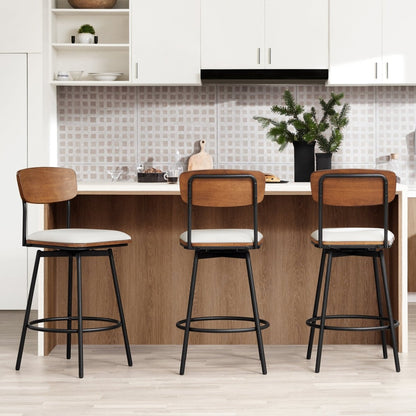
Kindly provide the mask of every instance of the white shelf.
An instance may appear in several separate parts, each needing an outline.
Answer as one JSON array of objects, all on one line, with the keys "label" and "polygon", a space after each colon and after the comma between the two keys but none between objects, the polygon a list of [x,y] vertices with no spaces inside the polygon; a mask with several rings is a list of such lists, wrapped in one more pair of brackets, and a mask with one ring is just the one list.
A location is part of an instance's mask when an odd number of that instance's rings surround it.
[{"label": "white shelf", "polygon": [[[50,0],[49,16],[50,26],[49,48],[50,52],[50,64],[49,77],[51,85],[127,85],[130,81],[130,42],[130,9],[131,5],[129,0],[118,0],[119,8],[103,9],[79,9],[71,8],[66,0]],[[88,78],[77,81],[55,81],[57,71],[71,71],[73,70],[82,70],[86,73],[99,72],[120,72],[124,74],[122,80],[108,82],[91,80]],[[98,37],[98,44],[91,44],[71,43],[71,37],[76,36],[79,28],[84,24],[89,24],[93,26]]]},{"label": "white shelf", "polygon": [[131,82],[127,80],[113,81],[97,81],[86,79],[87,80],[71,81],[51,81],[51,85],[60,86],[130,86]]},{"label": "white shelf", "polygon": [[51,9],[51,12],[56,15],[70,16],[89,15],[129,15],[129,9],[71,9],[66,9],[62,8],[56,9]]},{"label": "white shelf", "polygon": [[121,50],[129,48],[129,44],[85,44],[73,43],[75,44],[67,43],[53,43],[52,46],[54,49],[59,50],[69,51],[71,50],[75,51],[80,50]]}]

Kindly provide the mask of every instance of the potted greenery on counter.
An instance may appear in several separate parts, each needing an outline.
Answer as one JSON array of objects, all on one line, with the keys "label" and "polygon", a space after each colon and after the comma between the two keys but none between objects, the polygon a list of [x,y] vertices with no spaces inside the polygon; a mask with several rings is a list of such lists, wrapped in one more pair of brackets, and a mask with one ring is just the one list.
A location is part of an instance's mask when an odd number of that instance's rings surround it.
[{"label": "potted greenery on counter", "polygon": [[[309,181],[310,174],[314,171],[314,148],[316,142],[323,152],[331,154],[338,150],[343,138],[341,131],[348,123],[347,116],[350,108],[348,104],[344,104],[338,112],[335,106],[340,106],[344,93],[336,94],[332,92],[330,98],[327,102],[321,97],[319,101],[323,115],[319,119],[315,107],[311,107],[310,111],[305,111],[304,106],[297,104],[291,92],[287,90],[283,93],[284,106],[280,106],[276,105],[271,107],[272,112],[286,117],[286,119],[280,120],[276,120],[269,118],[256,116],[254,119],[260,122],[263,128],[269,128],[266,136],[279,145],[279,151],[284,150],[288,143],[293,143],[295,155],[295,181]],[[329,131],[329,139],[327,136]]]}]

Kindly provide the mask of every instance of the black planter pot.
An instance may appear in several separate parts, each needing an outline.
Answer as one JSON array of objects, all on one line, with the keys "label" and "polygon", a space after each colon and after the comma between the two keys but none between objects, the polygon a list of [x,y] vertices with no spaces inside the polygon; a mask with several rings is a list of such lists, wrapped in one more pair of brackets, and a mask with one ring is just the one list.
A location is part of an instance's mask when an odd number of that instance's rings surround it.
[{"label": "black planter pot", "polygon": [[313,172],[315,167],[314,153],[315,142],[310,143],[300,142],[293,142],[294,150],[294,172],[295,182],[309,182],[311,173]]},{"label": "black planter pot", "polygon": [[316,170],[322,170],[331,169],[332,165],[332,153],[317,153],[316,156]]}]

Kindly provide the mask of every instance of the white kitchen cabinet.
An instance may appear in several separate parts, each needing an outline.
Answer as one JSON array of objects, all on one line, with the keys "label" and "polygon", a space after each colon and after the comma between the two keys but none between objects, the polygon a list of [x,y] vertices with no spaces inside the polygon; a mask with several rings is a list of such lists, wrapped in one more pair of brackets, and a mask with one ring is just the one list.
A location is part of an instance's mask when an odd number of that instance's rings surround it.
[{"label": "white kitchen cabinet", "polygon": [[28,74],[27,69],[27,54],[0,54],[0,89],[2,99],[0,105],[0,124],[1,128],[0,139],[1,143],[0,160],[0,176],[2,180],[2,204],[0,222],[0,229],[3,236],[0,240],[0,262],[2,270],[0,274],[0,309],[25,309],[27,282],[27,268],[28,256],[27,249],[22,247],[22,205],[16,182],[16,171],[27,166],[28,129],[27,98],[28,94],[27,85]]},{"label": "white kitchen cabinet", "polygon": [[40,53],[42,49],[42,6],[43,0],[11,0],[13,1],[0,0],[0,17],[1,21],[0,28],[0,53]]},{"label": "white kitchen cabinet", "polygon": [[329,84],[371,85],[384,84],[416,84],[416,59],[414,51],[413,32],[413,17],[416,11],[416,3],[412,0],[351,0],[347,2],[343,0],[330,0],[330,24],[329,35],[330,39],[329,78]]},{"label": "white kitchen cabinet", "polygon": [[173,84],[200,85],[200,0],[135,0],[131,2],[132,14],[132,79],[133,83],[142,85]]},{"label": "white kitchen cabinet", "polygon": [[201,0],[201,69],[256,69],[264,67],[264,0]]},{"label": "white kitchen cabinet", "polygon": [[206,69],[324,69],[328,67],[328,0],[293,0],[289,2],[285,0],[201,0],[201,68]]},{"label": "white kitchen cabinet", "polygon": [[265,62],[266,68],[281,69],[328,69],[328,0],[265,0]]},{"label": "white kitchen cabinet", "polygon": [[416,84],[416,64],[415,41],[415,33],[414,29],[416,12],[416,2],[413,0],[383,0],[383,59],[385,82],[389,84]]},{"label": "white kitchen cabinet", "polygon": [[[130,82],[130,13],[129,0],[118,0],[114,8],[108,9],[73,9],[66,0],[50,0],[50,56],[51,65],[49,78],[52,83],[58,85],[83,85],[124,84]],[[77,42],[77,31],[82,24],[89,24],[93,26],[98,37],[98,44],[81,44]],[[82,80],[58,81],[54,80],[58,71],[78,71],[83,70]],[[88,73],[121,73],[117,80],[111,81],[97,81]],[[71,43],[71,36],[75,36],[75,43]]]}]

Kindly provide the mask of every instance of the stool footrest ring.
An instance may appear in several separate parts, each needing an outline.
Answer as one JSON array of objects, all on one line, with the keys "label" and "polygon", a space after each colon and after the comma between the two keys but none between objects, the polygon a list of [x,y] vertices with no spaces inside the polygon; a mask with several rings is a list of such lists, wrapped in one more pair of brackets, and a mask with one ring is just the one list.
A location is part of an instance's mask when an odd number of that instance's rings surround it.
[{"label": "stool footrest ring", "polygon": [[[28,323],[27,327],[32,330],[44,332],[74,334],[78,333],[78,329],[56,328],[51,328],[39,327],[38,325],[42,323],[52,322],[73,321],[78,321],[78,316],[72,316],[70,317],[53,317],[33,320]],[[90,332],[96,332],[110,330],[118,328],[122,325],[121,321],[112,318],[100,317],[96,317],[86,316],[82,317],[82,321],[92,321],[107,322],[113,324],[105,326],[90,328],[83,328],[82,333]]]},{"label": "stool footrest ring", "polygon": [[[247,332],[251,332],[256,331],[256,327],[238,328],[204,328],[194,327],[190,326],[189,330],[193,332],[216,333],[230,333]],[[236,321],[255,322],[254,317],[230,316],[206,316],[204,317],[195,317],[191,318],[191,322],[208,321]],[[176,323],[176,327],[183,330],[186,330],[186,319],[182,319]],[[260,329],[263,330],[269,327],[270,323],[267,321],[259,318],[260,324]]]},{"label": "stool footrest ring", "polygon": [[[390,328],[389,319],[386,317],[382,317],[370,315],[327,315],[324,320],[337,319],[353,319],[374,320],[386,322],[388,323],[385,325],[372,326],[362,327],[348,327],[344,326],[324,325],[324,330],[354,331],[360,331],[383,330],[389,330]],[[313,317],[306,320],[306,323],[308,326],[320,329],[320,325],[318,321],[320,322],[322,318],[321,316],[316,316],[318,317]],[[395,328],[399,326],[399,322],[395,319],[393,322],[393,327]]]}]

